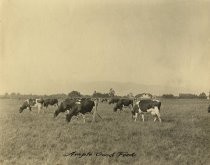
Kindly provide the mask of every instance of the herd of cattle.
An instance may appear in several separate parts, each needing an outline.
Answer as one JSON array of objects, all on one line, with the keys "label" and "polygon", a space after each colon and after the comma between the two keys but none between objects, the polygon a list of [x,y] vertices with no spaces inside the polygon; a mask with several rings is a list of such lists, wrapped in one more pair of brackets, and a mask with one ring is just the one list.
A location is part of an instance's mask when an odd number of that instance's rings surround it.
[{"label": "herd of cattle", "polygon": [[[50,105],[53,106],[57,106],[57,108],[54,113],[54,119],[61,112],[66,112],[66,122],[70,122],[73,116],[77,117],[80,113],[83,117],[85,123],[85,114],[90,113],[92,113],[94,106],[96,111],[97,110],[98,102],[99,104],[99,99],[84,98],[77,98],[75,99],[71,98],[67,98],[59,104],[57,99],[29,99],[25,100],[19,110],[20,113],[22,113],[24,109],[28,109],[31,111],[32,106],[33,107],[37,107],[38,109],[38,113],[39,113],[41,109],[46,108]],[[159,120],[159,122],[161,122],[160,113],[161,102],[159,100],[155,100],[149,99],[137,101],[132,99],[124,98],[112,98],[110,99],[101,99],[100,101],[103,102],[107,102],[110,104],[115,104],[113,110],[115,113],[118,110],[122,111],[124,106],[125,107],[129,107],[129,110],[130,108],[132,114],[132,118],[136,121],[139,113],[142,117],[143,122],[144,120],[144,114],[147,113],[151,113],[154,117],[154,121]]]}]

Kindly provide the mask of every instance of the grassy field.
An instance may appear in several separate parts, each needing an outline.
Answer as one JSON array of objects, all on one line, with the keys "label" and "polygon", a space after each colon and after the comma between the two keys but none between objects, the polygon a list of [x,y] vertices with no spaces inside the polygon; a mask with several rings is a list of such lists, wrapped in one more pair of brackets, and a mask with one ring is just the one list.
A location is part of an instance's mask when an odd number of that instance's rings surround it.
[{"label": "grassy field", "polygon": [[[66,123],[65,118],[65,114],[60,114],[55,120],[52,115],[56,107],[51,107],[43,113],[38,114],[35,108],[30,113],[27,109],[21,114],[17,111],[23,100],[2,99],[0,102],[0,164],[47,164],[51,165],[80,164],[134,164],[138,165],[153,164],[155,165],[172,164],[176,165],[187,164],[191,165],[210,164],[210,116],[207,112],[209,101],[205,100],[162,100],[161,114],[163,123],[154,123],[150,114],[146,115],[144,124],[139,117],[136,123],[131,120],[131,114],[128,109],[120,113],[113,113],[112,106],[105,103],[100,104],[98,110],[103,119],[97,118],[97,123],[91,124],[91,115],[87,115],[87,122],[84,124],[81,116],[78,121],[75,117],[70,123]],[[119,152],[127,152],[129,155],[120,154]],[[79,156],[79,153],[85,153],[88,155]],[[76,154],[71,153],[76,151]]]}]

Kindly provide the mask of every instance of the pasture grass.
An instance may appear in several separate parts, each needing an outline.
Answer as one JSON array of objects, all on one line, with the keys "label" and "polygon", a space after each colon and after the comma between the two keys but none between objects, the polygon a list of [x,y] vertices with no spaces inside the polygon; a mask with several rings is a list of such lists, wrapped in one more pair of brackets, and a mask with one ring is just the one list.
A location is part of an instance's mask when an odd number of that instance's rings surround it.
[{"label": "pasture grass", "polygon": [[[17,111],[23,100],[5,99],[0,101],[0,164],[53,164],[57,165],[76,164],[101,164],[105,165],[110,164],[131,164],[142,165],[148,164],[161,165],[165,164],[180,165],[191,164],[199,165],[210,164],[210,121],[210,114],[206,112],[209,102],[206,100],[161,100],[162,104],[161,111],[162,123],[156,122],[154,123],[151,115],[146,115],[144,124],[139,116],[137,122],[132,121],[130,110],[126,109],[120,113],[114,113],[112,109],[114,105],[109,105],[106,103],[99,103],[98,112],[104,119],[97,118],[95,123],[91,123],[92,116],[88,114],[86,123],[84,125],[82,117],[72,119],[70,123],[65,122],[65,113],[59,114],[58,118],[53,118],[55,107],[51,107],[38,115],[36,107],[32,111],[26,110],[21,114]],[[77,156],[70,156],[69,154],[75,151],[78,153],[92,153],[92,156],[84,156],[80,158]],[[135,153],[135,157],[127,156],[117,156],[119,152]],[[103,156],[96,156],[96,152],[106,154],[110,154],[115,153],[113,157]],[[64,156],[66,153],[68,156]]]}]

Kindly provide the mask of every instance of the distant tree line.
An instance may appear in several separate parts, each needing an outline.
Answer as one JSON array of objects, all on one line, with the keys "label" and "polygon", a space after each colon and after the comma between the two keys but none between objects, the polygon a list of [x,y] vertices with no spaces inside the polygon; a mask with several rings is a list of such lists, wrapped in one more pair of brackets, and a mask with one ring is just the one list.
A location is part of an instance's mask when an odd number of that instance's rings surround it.
[{"label": "distant tree line", "polygon": [[163,93],[162,98],[173,99],[177,99],[175,98],[180,99],[207,99],[207,95],[203,92],[199,94],[199,95],[187,93],[180,93],[179,96],[175,96],[172,94],[164,94]]},{"label": "distant tree line", "polygon": [[174,94],[164,94],[163,93],[162,98],[174,99],[172,98],[177,98],[179,97],[172,95]]},{"label": "distant tree line", "polygon": [[97,98],[109,98],[110,97],[109,93],[102,93],[94,91],[93,95],[92,96],[92,97]]},{"label": "distant tree line", "polygon": [[5,99],[21,99],[36,98],[45,98],[43,99],[50,98],[56,98],[60,99],[68,97],[66,96],[68,95],[61,93],[63,94],[59,94],[45,95],[47,94],[43,95],[27,94],[23,94],[12,92],[13,93],[8,94],[10,93],[5,93],[5,94],[0,96],[0,98]]},{"label": "distant tree line", "polygon": [[98,98],[105,98],[114,97],[115,95],[115,91],[111,88],[109,92],[108,93],[104,93],[93,91],[95,92],[91,95],[84,95],[82,94],[78,91],[74,90],[70,92],[67,94],[58,94],[46,95],[42,95],[26,94],[22,94],[13,92],[9,94],[10,93],[5,93],[4,95],[0,96],[0,98],[7,99],[20,99],[37,98],[42,98],[46,99],[47,98],[51,98],[64,99],[68,97],[71,98],[91,97]]},{"label": "distant tree line", "polygon": [[[7,99],[19,99],[36,98],[42,98],[46,99],[47,98],[51,98],[64,99],[68,97],[71,98],[89,97],[98,98],[105,98],[116,97],[120,97],[125,98],[123,97],[130,98],[134,98],[133,93],[130,93],[124,96],[119,96],[115,95],[115,93],[114,89],[111,88],[108,93],[103,93],[95,91],[94,91],[92,95],[83,95],[78,91],[74,90],[70,92],[67,94],[61,93],[61,94],[43,95],[24,94],[22,94],[13,92],[9,94],[10,93],[5,93],[5,94],[0,96],[0,98]],[[160,96],[161,98],[172,99],[207,99],[207,95],[203,92],[199,94],[199,95],[187,93],[180,93],[179,96],[175,96],[172,94],[164,94],[161,96]],[[135,96],[135,97],[140,96],[142,96],[142,94],[139,94]],[[151,93],[149,96],[151,95],[152,97]]]}]

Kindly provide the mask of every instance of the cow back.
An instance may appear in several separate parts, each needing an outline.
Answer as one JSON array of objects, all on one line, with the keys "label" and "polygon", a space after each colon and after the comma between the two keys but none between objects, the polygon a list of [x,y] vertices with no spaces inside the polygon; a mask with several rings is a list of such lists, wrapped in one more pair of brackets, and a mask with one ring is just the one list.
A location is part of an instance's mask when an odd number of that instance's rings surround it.
[{"label": "cow back", "polygon": [[93,108],[95,105],[94,101],[90,100],[84,100],[86,101],[82,102],[81,101],[80,112],[84,114],[84,113],[91,112]]},{"label": "cow back", "polygon": [[159,111],[160,110],[161,102],[160,102],[156,100],[143,100],[139,101],[139,104],[138,104],[141,111],[145,112],[149,109],[151,108],[158,107]]}]

